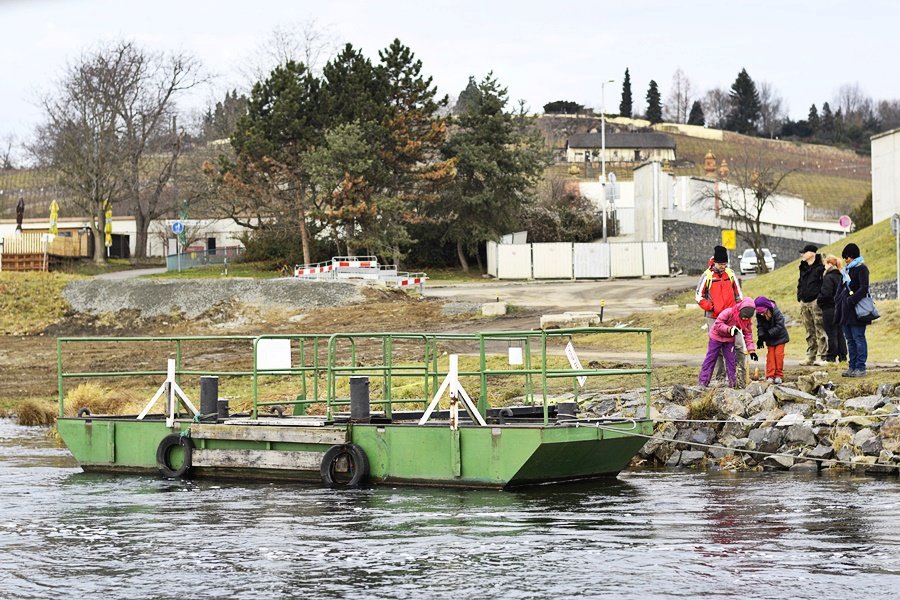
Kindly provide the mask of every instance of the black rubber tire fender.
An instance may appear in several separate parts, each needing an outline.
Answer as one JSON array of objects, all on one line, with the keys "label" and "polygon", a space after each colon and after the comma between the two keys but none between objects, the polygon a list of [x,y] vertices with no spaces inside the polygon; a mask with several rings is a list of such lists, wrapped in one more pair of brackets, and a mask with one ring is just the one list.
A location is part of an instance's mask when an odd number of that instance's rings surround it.
[{"label": "black rubber tire fender", "polygon": [[77,417],[81,418],[86,416],[89,417],[91,416],[91,412],[89,408],[85,407],[81,407],[77,412]]},{"label": "black rubber tire fender", "polygon": [[[363,485],[368,481],[369,473],[369,464],[366,454],[360,446],[353,443],[333,445],[324,455],[320,468],[320,472],[323,483],[332,488],[357,488]],[[338,461],[345,457],[349,464],[350,478],[346,481],[339,480],[336,476],[336,468]]]},{"label": "black rubber tire fender", "polygon": [[[177,433],[167,435],[163,438],[157,448],[156,459],[161,475],[167,478],[176,478],[189,477],[192,464],[192,452],[195,447],[191,438]],[[184,455],[184,459],[180,467],[174,469],[169,461],[171,449],[181,445]]]}]

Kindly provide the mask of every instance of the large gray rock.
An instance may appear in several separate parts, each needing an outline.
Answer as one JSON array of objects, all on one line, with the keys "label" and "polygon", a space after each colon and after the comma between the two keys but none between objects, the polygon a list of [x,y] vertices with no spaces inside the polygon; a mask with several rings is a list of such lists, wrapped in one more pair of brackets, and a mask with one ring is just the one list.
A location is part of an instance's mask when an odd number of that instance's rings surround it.
[{"label": "large gray rock", "polygon": [[733,416],[745,416],[748,404],[753,398],[750,394],[743,390],[727,388],[720,394],[715,395],[713,402],[719,416],[726,418]]},{"label": "large gray rock", "polygon": [[673,467],[678,466],[681,459],[682,452],[679,450],[674,450],[668,458],[664,464],[668,467]]},{"label": "large gray rock", "polygon": [[797,388],[801,391],[810,394],[815,394],[819,388],[829,380],[828,372],[823,371],[819,371],[809,374],[799,376],[797,380]]},{"label": "large gray rock", "polygon": [[770,455],[762,459],[761,463],[765,469],[770,469],[781,470],[788,469],[794,465],[795,461],[793,457],[781,455]]},{"label": "large gray rock", "polygon": [[705,460],[705,452],[701,451],[681,451],[680,466],[685,467],[689,467],[701,465]]},{"label": "large gray rock", "polygon": [[737,438],[746,437],[750,430],[751,429],[752,423],[746,419],[737,417],[722,425],[721,437],[731,436]]},{"label": "large gray rock", "polygon": [[803,402],[815,406],[817,398],[811,394],[782,385],[777,385],[772,388],[776,399],[781,403],[794,402]]},{"label": "large gray rock", "polygon": [[818,461],[799,461],[789,468],[789,471],[796,472],[817,472],[819,469],[819,465]]},{"label": "large gray rock", "polygon": [[802,414],[793,413],[791,414],[786,414],[774,425],[778,427],[786,428],[800,424],[804,424],[805,420]]},{"label": "large gray rock", "polygon": [[809,446],[814,446],[816,443],[816,437],[811,426],[801,423],[788,427],[785,433],[785,441],[789,443],[800,443]]},{"label": "large gray rock", "polygon": [[667,405],[660,411],[663,418],[674,421],[687,419],[689,414],[689,409],[685,406],[673,403]]},{"label": "large gray rock", "polygon": [[834,455],[835,459],[842,462],[849,462],[856,455],[852,447],[848,445],[844,445],[837,449]]},{"label": "large gray rock", "polygon": [[843,416],[840,410],[834,409],[829,409],[821,413],[812,414],[812,420],[815,425],[833,425]]},{"label": "large gray rock", "polygon": [[746,392],[753,397],[759,396],[760,394],[764,393],[769,386],[769,384],[765,382],[753,382],[745,388]]},{"label": "large gray rock", "polygon": [[896,453],[900,452],[900,417],[888,417],[883,423],[880,429],[880,434],[882,438],[883,449]]},{"label": "large gray rock", "polygon": [[748,438],[753,441],[757,450],[763,452],[775,452],[781,445],[783,441],[783,434],[782,430],[771,427],[760,427],[750,431]]},{"label": "large gray rock", "polygon": [[763,420],[762,426],[771,426],[778,422],[785,416],[785,412],[779,408],[775,408],[768,412],[768,413]]},{"label": "large gray rock", "polygon": [[799,414],[805,417],[809,417],[813,411],[813,406],[805,403],[791,402],[782,404],[780,408],[787,414]]},{"label": "large gray rock", "polygon": [[762,412],[767,413],[777,407],[777,401],[773,392],[769,389],[763,393],[754,397],[748,404],[746,408],[747,414],[756,414]]},{"label": "large gray rock", "polygon": [[853,436],[853,444],[859,448],[864,455],[878,455],[882,450],[882,440],[875,432],[870,429],[862,429]]},{"label": "large gray rock", "polygon": [[879,395],[862,396],[844,401],[844,405],[846,408],[860,410],[868,413],[881,406],[886,402],[883,397]]},{"label": "large gray rock", "polygon": [[756,446],[755,442],[748,437],[744,437],[742,438],[737,438],[730,442],[728,445],[736,450],[755,450]]},{"label": "large gray rock", "polygon": [[691,442],[707,445],[712,444],[716,438],[716,431],[710,427],[700,427],[693,430],[689,438]]},{"label": "large gray rock", "polygon": [[827,445],[819,444],[814,448],[805,453],[805,456],[816,459],[828,459],[832,457],[834,453],[833,447]]}]

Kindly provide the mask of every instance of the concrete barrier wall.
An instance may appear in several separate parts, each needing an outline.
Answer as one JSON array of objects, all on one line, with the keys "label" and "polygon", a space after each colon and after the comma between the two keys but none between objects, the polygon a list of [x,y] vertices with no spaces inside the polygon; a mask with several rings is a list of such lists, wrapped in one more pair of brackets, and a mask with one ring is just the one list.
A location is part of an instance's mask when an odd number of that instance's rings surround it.
[{"label": "concrete barrier wall", "polygon": [[534,279],[567,279],[573,277],[573,254],[572,243],[532,243],[533,275]]},{"label": "concrete barrier wall", "polygon": [[595,243],[575,243],[573,252],[574,256],[574,277],[578,279],[601,278],[610,278],[610,259],[609,244]]},{"label": "concrete barrier wall", "polygon": [[[669,274],[669,251],[667,242],[574,243],[497,244],[488,242],[488,271],[498,279],[585,279],[618,277],[665,276]],[[491,253],[496,252],[496,275],[492,273]]]},{"label": "concrete barrier wall", "polygon": [[531,244],[500,244],[497,249],[497,279],[529,279],[532,277]]},{"label": "concrete barrier wall", "polygon": [[628,242],[624,243],[614,243],[610,244],[610,251],[611,277],[638,277],[643,276],[644,272],[643,263],[643,250],[641,242]]},{"label": "concrete barrier wall", "polygon": [[643,275],[648,276],[664,276],[669,274],[668,244],[664,242],[642,242],[643,268]]},{"label": "concrete barrier wall", "polygon": [[497,263],[498,245],[495,241],[488,241],[486,249],[487,259],[487,274],[493,277],[497,278],[497,271],[498,267]]}]

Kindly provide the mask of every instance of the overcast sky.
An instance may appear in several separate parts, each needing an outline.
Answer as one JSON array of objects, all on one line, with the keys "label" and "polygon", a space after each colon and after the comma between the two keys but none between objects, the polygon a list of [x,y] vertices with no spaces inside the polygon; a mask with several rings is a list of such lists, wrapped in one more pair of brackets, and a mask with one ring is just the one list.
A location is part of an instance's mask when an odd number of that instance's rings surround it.
[{"label": "overcast sky", "polygon": [[441,92],[456,97],[471,75],[481,78],[490,71],[508,88],[511,100],[524,99],[533,112],[550,100],[565,99],[600,108],[602,80],[617,80],[606,86],[606,109],[617,111],[624,69],[630,68],[633,94],[638,108],[642,108],[649,80],[656,79],[665,101],[674,70],[681,67],[698,95],[715,86],[729,88],[741,68],[746,68],[754,80],[771,82],[787,102],[792,118],[804,118],[811,104],[831,100],[840,84],[856,83],[874,99],[900,99],[900,82],[896,64],[900,54],[900,2],[889,0],[746,1],[712,0],[597,2],[426,0],[295,0],[291,1],[261,0],[0,0],[0,136],[13,132],[20,140],[29,137],[42,116],[35,103],[39,92],[52,90],[67,65],[102,42],[130,39],[150,50],[187,52],[195,55],[214,78],[209,86],[183,103],[197,110],[232,87],[248,88],[247,72],[259,50],[279,27],[301,26],[312,21],[338,44],[349,42],[373,58],[396,37],[412,48]]}]

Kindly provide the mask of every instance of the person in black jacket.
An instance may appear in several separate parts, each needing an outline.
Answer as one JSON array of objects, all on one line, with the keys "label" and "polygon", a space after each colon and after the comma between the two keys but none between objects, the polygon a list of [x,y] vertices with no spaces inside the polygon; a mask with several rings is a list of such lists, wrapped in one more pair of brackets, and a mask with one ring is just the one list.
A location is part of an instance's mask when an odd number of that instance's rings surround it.
[{"label": "person in black jacket", "polygon": [[829,255],[824,258],[825,270],[822,286],[816,302],[822,311],[824,327],[828,340],[828,351],[825,358],[829,362],[843,362],[847,360],[847,346],[841,326],[835,323],[835,297],[842,283],[842,278],[839,259],[833,255]]},{"label": "person in black jacket", "polygon": [[857,318],[855,308],[856,304],[869,293],[869,269],[864,263],[859,247],[854,242],[846,245],[842,252],[842,256],[846,265],[842,274],[842,282],[835,299],[835,321],[842,326],[848,349],[849,369],[841,374],[846,377],[861,377],[866,375],[867,345],[865,334],[867,323],[862,322]]},{"label": "person in black jacket", "polygon": [[797,299],[800,304],[800,316],[806,330],[807,352],[807,359],[799,364],[804,366],[811,365],[820,366],[824,365],[825,357],[828,343],[822,316],[822,312],[816,302],[822,286],[824,271],[824,265],[815,245],[807,244],[800,251],[801,257],[797,293]]},{"label": "person in black jacket", "polygon": [[768,350],[766,362],[766,380],[778,384],[782,383],[784,374],[784,356],[785,346],[789,341],[789,336],[786,326],[784,317],[775,302],[763,296],[758,296],[754,302],[756,306],[758,339],[756,345],[758,349],[768,345]]}]

